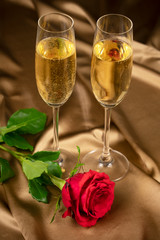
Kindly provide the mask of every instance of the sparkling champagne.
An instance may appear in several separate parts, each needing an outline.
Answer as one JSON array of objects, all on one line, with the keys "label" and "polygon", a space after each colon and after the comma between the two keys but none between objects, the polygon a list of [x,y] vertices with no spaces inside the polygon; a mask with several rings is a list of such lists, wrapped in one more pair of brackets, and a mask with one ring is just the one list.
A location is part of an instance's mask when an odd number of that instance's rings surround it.
[{"label": "sparkling champagne", "polygon": [[75,83],[76,65],[76,61],[75,44],[70,41],[64,38],[53,37],[49,37],[44,39],[39,42],[36,48],[36,64],[35,68],[36,74],[36,78],[38,90],[42,98],[48,105],[53,106],[59,106],[63,104],[67,101],[71,94]]},{"label": "sparkling champagne", "polygon": [[91,82],[94,94],[97,100],[104,106],[113,107],[121,101],[125,95],[129,87],[131,78],[132,64],[132,49],[130,45],[125,42],[116,39],[114,40],[103,40],[96,43],[93,48],[92,60],[91,69]]}]

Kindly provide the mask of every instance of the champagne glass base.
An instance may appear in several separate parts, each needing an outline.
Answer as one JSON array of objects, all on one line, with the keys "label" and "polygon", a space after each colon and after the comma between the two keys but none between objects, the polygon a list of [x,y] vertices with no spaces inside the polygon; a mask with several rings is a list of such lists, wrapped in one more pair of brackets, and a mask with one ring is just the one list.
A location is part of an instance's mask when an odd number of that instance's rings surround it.
[{"label": "champagne glass base", "polygon": [[85,155],[83,159],[82,158],[82,163],[84,163],[83,168],[85,172],[91,170],[89,169],[94,170],[98,172],[105,172],[109,177],[111,181],[118,181],[124,178],[126,175],[129,169],[129,162],[125,156],[121,153],[112,149],[110,149],[111,162],[106,162],[104,161],[100,158],[102,154],[102,149],[96,149],[98,150],[94,150]]},{"label": "champagne glass base", "polygon": [[74,167],[76,163],[76,159],[77,160],[75,155],[72,153],[64,149],[60,149],[60,155],[58,160],[57,161],[61,168],[62,172],[62,178],[64,179],[68,178],[70,173]]},{"label": "champagne glass base", "polygon": [[[62,172],[62,178],[64,179],[68,178],[70,173],[74,167],[77,161],[77,156],[76,156],[72,153],[71,152],[66,150],[62,148],[61,150],[61,148],[59,149],[60,153],[59,158],[55,161],[60,165]],[[53,148],[46,148],[39,150],[39,149],[36,151],[50,151],[54,152]]]}]

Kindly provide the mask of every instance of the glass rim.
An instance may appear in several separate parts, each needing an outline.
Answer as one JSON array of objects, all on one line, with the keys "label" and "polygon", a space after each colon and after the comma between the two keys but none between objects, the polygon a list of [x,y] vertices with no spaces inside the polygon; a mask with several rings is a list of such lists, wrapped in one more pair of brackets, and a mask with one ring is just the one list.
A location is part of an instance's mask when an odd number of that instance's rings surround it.
[{"label": "glass rim", "polygon": [[[51,13],[47,13],[43,15],[40,17],[39,16],[38,23],[39,28],[43,30],[44,31],[51,33],[64,33],[68,31],[73,28],[74,24],[74,21],[72,17],[67,14],[60,12],[49,12]],[[71,26],[64,30],[60,31],[54,31],[48,30],[41,26],[41,25],[40,21],[46,16],[48,15],[60,15],[65,17],[71,20]]]},{"label": "glass rim", "polygon": [[[115,34],[120,35],[125,34],[129,32],[133,29],[133,23],[131,19],[126,16],[122,14],[118,14],[110,13],[111,14],[106,14],[100,17],[97,21],[96,25],[99,30],[107,34]],[[130,21],[130,28],[128,30],[121,32],[113,32],[113,33],[105,31],[106,30],[101,29],[99,25],[98,25],[100,20],[105,17],[107,17],[108,16],[115,16],[122,17],[128,20],[129,23]]]}]

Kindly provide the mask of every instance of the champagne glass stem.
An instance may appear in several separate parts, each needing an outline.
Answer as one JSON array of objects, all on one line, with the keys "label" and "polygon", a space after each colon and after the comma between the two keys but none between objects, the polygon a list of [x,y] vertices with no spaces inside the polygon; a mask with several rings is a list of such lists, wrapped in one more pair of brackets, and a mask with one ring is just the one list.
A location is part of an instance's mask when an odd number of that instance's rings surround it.
[{"label": "champagne glass stem", "polygon": [[59,146],[58,131],[59,115],[59,107],[53,107],[53,149],[54,151],[58,151],[59,150]]},{"label": "champagne glass stem", "polygon": [[104,134],[103,138],[104,136],[103,150],[102,154],[100,158],[100,161],[104,163],[108,163],[107,164],[111,162],[112,159],[111,158],[109,145],[109,141],[110,127],[111,110],[110,108],[104,107],[105,112],[104,123]]}]

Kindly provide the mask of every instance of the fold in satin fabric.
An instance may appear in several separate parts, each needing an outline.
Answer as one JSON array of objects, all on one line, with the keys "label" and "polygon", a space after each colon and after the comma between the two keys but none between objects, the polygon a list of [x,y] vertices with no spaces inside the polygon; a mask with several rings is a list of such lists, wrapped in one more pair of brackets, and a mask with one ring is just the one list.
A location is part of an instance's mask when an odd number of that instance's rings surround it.
[{"label": "fold in satin fabric", "polygon": [[[159,15],[157,11],[159,1],[142,3],[143,1],[133,1],[129,5],[128,1],[104,1],[81,1],[41,1],[1,0],[0,5],[0,84],[0,122],[1,126],[5,125],[8,119],[13,112],[22,108],[29,108],[33,107],[47,114],[48,119],[45,131],[37,136],[32,136],[30,141],[35,147],[36,151],[52,145],[52,109],[45,104],[40,97],[37,90],[34,73],[34,61],[36,30],[38,17],[48,12],[59,11],[67,13],[73,17],[75,25],[77,56],[77,72],[76,83],[73,93],[70,98],[60,110],[59,132],[60,146],[75,154],[75,162],[77,155],[76,145],[80,146],[81,152],[81,158],[89,151],[102,146],[102,139],[104,116],[103,109],[96,100],[93,95],[90,82],[90,65],[93,39],[96,19],[101,15],[115,10],[132,18],[135,28],[134,61],[131,86],[125,99],[112,112],[110,144],[113,148],[119,150],[127,156],[130,162],[130,171],[122,181],[116,183],[115,190],[115,198],[110,212],[93,227],[89,229],[85,229],[80,226],[71,218],[62,219],[62,215],[65,210],[63,204],[54,221],[51,225],[50,223],[54,210],[58,193],[56,188],[50,187],[51,194],[49,204],[37,203],[28,192],[28,184],[19,164],[7,154],[0,152],[0,157],[7,158],[17,175],[0,186],[0,240],[39,240],[43,239],[50,240],[72,239],[79,240],[86,238],[90,240],[98,239],[102,240],[113,239],[160,240],[160,206],[159,202],[160,196],[160,149],[159,145],[160,139],[160,103],[159,99],[160,93],[160,49],[154,47],[160,46],[159,37],[154,34],[159,31],[158,19]],[[139,15],[143,5],[143,17]],[[154,39],[151,35],[153,29]],[[147,41],[151,46],[146,45]]]}]

